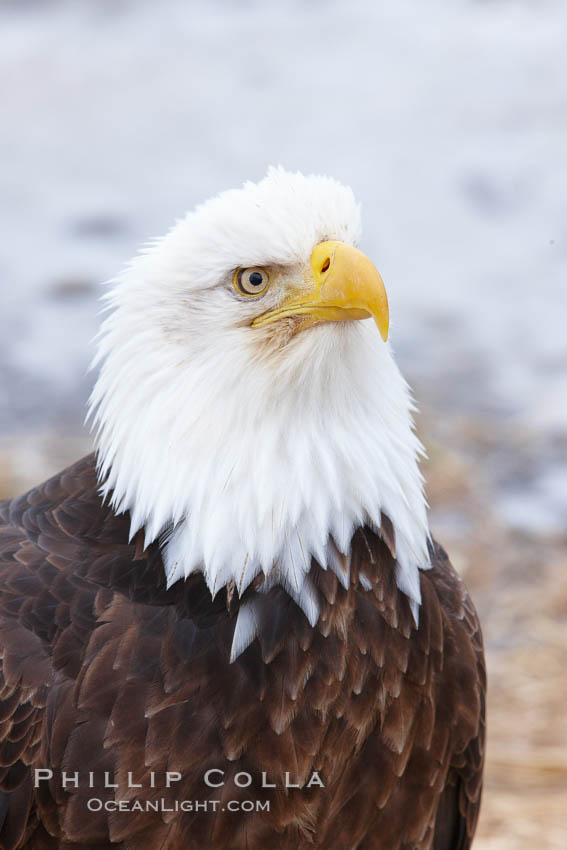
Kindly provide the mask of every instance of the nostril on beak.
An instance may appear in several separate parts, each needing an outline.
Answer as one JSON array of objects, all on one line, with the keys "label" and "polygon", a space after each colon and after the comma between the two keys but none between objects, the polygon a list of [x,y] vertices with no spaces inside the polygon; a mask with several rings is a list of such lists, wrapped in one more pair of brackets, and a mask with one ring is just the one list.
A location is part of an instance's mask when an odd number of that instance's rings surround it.
[{"label": "nostril on beak", "polygon": [[321,273],[325,272],[329,269],[330,265],[330,258],[327,256],[324,260],[321,267]]}]

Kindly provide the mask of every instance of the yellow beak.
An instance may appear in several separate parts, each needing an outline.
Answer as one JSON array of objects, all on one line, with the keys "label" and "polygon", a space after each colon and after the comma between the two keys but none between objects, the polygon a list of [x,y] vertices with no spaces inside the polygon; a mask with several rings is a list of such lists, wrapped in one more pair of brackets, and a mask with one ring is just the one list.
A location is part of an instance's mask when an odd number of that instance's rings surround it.
[{"label": "yellow beak", "polygon": [[382,278],[373,264],[363,253],[348,244],[338,241],[328,241],[317,244],[312,253],[310,263],[311,268],[306,288],[296,291],[277,308],[261,315],[252,322],[252,327],[262,327],[283,318],[294,316],[306,316],[301,329],[319,322],[357,320],[373,317],[383,339],[387,341],[389,324],[389,313],[387,296]]}]

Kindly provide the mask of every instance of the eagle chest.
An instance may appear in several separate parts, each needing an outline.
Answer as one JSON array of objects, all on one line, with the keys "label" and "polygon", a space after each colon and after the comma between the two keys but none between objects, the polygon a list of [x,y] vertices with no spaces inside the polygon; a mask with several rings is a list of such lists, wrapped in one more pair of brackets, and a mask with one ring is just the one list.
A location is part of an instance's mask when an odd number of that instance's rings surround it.
[{"label": "eagle chest", "polygon": [[[353,546],[349,588],[345,589],[333,573],[313,566],[313,579],[321,600],[321,617],[314,628],[281,588],[258,597],[259,638],[232,663],[228,660],[239,600],[223,592],[212,604],[200,577],[174,605],[151,604],[107,587],[95,593],[92,614],[97,623],[88,636],[74,681],[68,677],[51,691],[47,709],[54,722],[46,731],[50,763],[56,767],[44,808],[54,799],[62,806],[68,836],[99,842],[129,839],[131,848],[152,848],[167,835],[172,848],[306,847],[335,848],[430,848],[439,800],[455,750],[463,750],[478,724],[478,698],[475,706],[475,657],[464,659],[454,650],[455,627],[431,581],[423,580],[424,600],[417,629],[407,600],[395,585],[392,556],[379,538],[371,539],[373,564]],[[118,799],[129,803],[129,811],[109,813],[105,806]],[[458,712],[464,700],[469,705],[470,725]],[[366,591],[358,581],[364,560]],[[249,845],[252,833],[266,842]],[[93,798],[102,801],[102,808],[93,811]]]}]

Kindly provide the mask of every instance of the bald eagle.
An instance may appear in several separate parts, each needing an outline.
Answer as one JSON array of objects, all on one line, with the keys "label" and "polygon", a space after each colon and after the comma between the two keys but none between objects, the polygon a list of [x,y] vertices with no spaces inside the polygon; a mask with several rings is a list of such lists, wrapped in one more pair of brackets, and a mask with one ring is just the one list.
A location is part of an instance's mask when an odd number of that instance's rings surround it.
[{"label": "bald eagle", "polygon": [[89,404],[97,450],[22,497],[0,503],[0,844],[6,850],[101,850],[106,847],[127,850],[466,850],[471,844],[479,809],[483,767],[485,672],[479,621],[465,587],[429,533],[411,396],[388,347],[388,302],[380,273],[359,249],[360,213],[351,190],[331,179],[271,169],[263,180],[222,194],[199,207],[135,259],[109,288],[96,359],[99,375]]}]

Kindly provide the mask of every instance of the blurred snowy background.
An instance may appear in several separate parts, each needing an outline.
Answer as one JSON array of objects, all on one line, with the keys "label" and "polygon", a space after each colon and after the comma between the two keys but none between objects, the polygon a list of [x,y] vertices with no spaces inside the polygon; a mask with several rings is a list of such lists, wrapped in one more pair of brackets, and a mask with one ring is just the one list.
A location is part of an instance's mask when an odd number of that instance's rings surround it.
[{"label": "blurred snowy background", "polygon": [[484,621],[493,678],[488,786],[478,848],[567,847],[567,726],[558,695],[567,684],[567,240],[567,6],[564,0],[389,0],[243,2],[163,0],[0,0],[0,495],[12,495],[89,450],[91,440],[82,427],[101,283],[114,275],[145,240],[162,233],[191,206],[222,189],[261,177],[269,164],[331,174],[352,185],[363,206],[365,248],[384,275],[391,302],[393,346],[423,410],[418,425],[431,457],[427,468],[432,525],[475,593]]}]

